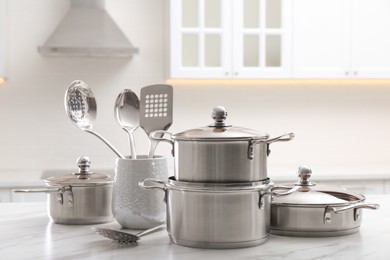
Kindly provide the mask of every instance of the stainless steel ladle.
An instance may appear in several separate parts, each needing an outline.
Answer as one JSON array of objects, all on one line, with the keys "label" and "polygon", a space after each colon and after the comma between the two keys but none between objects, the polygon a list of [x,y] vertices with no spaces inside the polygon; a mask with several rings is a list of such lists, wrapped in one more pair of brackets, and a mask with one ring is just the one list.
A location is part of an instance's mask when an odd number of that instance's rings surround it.
[{"label": "stainless steel ladle", "polygon": [[106,144],[117,156],[121,158],[126,158],[104,138],[99,134],[93,131],[92,130],[92,125],[96,117],[96,113],[97,109],[96,102],[95,98],[91,90],[86,83],[80,80],[76,80],[71,83],[66,92],[64,101],[65,105],[65,109],[70,119],[82,130],[89,133],[94,135]]}]

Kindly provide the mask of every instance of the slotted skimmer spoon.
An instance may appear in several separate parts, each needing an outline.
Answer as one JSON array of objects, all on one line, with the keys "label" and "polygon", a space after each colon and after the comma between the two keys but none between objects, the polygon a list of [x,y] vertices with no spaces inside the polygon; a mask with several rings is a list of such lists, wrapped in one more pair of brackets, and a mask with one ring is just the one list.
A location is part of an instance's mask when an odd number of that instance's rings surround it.
[{"label": "slotted skimmer spoon", "polygon": [[[157,85],[146,86],[141,89],[140,117],[140,125],[144,130],[148,136],[150,141],[149,157],[152,158],[158,143],[150,139],[150,133],[157,130],[167,130],[172,124],[172,114],[173,94],[173,90],[172,86],[163,84],[155,84]],[[165,134],[161,133],[154,136],[160,138]]]},{"label": "slotted skimmer spoon", "polygon": [[142,236],[155,232],[162,229],[166,227],[166,223],[161,225],[157,226],[143,231],[136,234],[133,234],[118,230],[109,229],[96,227],[92,227],[92,230],[96,233],[100,235],[115,241],[119,243],[134,243],[138,241]]},{"label": "slotted skimmer spoon", "polygon": [[130,89],[124,89],[118,96],[115,103],[114,111],[115,117],[117,121],[126,132],[128,133],[131,153],[131,159],[137,159],[134,137],[133,133],[139,126],[139,108],[140,104],[138,96]]},{"label": "slotted skimmer spoon", "polygon": [[71,120],[82,130],[89,133],[94,135],[106,144],[115,154],[121,158],[124,158],[124,156],[104,138],[99,134],[91,130],[93,123],[96,118],[97,107],[95,98],[91,90],[85,82],[78,80],[76,80],[71,83],[66,92],[64,101],[65,107],[66,112]]}]

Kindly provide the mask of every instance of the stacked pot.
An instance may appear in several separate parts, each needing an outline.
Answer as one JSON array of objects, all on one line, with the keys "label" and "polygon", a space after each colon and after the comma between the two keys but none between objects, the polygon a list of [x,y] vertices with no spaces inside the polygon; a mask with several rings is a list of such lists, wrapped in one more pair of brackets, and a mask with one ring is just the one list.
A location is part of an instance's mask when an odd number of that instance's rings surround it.
[{"label": "stacked pot", "polygon": [[212,114],[215,123],[208,126],[189,130],[177,134],[163,133],[169,134],[170,138],[158,138],[162,131],[157,131],[151,134],[151,138],[157,142],[162,141],[172,143],[175,162],[175,174],[166,182],[154,179],[147,179],[139,185],[146,189],[162,189],[165,193],[165,201],[167,205],[167,229],[172,242],[180,245],[205,248],[236,248],[254,246],[264,243],[269,235],[271,212],[271,192],[272,184],[267,174],[267,158],[270,152],[269,145],[274,142],[290,140],[295,136],[291,133],[270,139],[268,134],[261,134],[253,130],[225,124],[227,113],[223,107],[214,107]]}]

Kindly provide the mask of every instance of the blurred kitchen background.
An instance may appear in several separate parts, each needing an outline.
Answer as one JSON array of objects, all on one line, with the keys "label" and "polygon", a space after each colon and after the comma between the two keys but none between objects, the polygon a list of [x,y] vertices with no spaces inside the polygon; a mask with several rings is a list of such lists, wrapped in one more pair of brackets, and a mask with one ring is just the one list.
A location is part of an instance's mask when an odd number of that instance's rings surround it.
[{"label": "blurred kitchen background", "polygon": [[[242,46],[236,42],[237,26],[230,24],[234,31],[213,32],[219,36],[206,40],[210,52],[219,53],[216,58],[204,61],[212,63],[222,55],[223,64],[214,64],[212,69],[197,68],[191,60],[198,50],[189,51],[188,63],[193,67],[186,71],[185,63],[177,65],[181,55],[185,56],[176,45],[182,42],[184,50],[200,37],[179,39],[185,24],[177,23],[170,25],[170,18],[191,23],[204,16],[190,17],[197,10],[206,10],[209,2],[218,9],[204,13],[220,21],[235,22],[223,12],[239,12],[237,1],[209,1],[187,0],[187,9],[180,5],[180,0],[171,0],[177,7],[170,8],[170,0],[105,0],[105,9],[130,41],[140,51],[130,58],[96,57],[47,56],[37,51],[53,32],[68,11],[72,0],[1,0],[0,19],[0,71],[7,79],[0,86],[0,201],[18,201],[10,191],[14,187],[43,186],[42,176],[58,173],[64,174],[77,170],[76,161],[79,156],[88,155],[92,162],[92,170],[114,172],[116,155],[97,138],[78,129],[68,118],[64,109],[64,95],[69,83],[78,78],[89,84],[97,100],[97,118],[92,128],[105,137],[123,153],[130,154],[127,136],[115,120],[113,110],[116,97],[124,88],[130,88],[138,94],[143,86],[159,83],[168,83],[174,86],[174,103],[173,124],[169,130],[173,133],[211,124],[210,112],[215,105],[224,105],[228,111],[228,123],[275,135],[293,131],[296,136],[292,142],[272,144],[268,165],[268,176],[276,182],[296,181],[296,168],[305,163],[313,169],[313,181],[343,185],[366,193],[389,193],[390,188],[390,38],[388,34],[390,23],[390,0],[294,0],[242,1],[257,6],[270,2],[267,12],[275,10],[276,14],[267,17],[278,17],[282,30],[270,30],[270,35],[278,35],[258,47],[237,57],[234,53],[237,48],[249,48],[260,41],[261,37],[247,37]],[[138,128],[135,135],[138,154],[147,154],[148,140],[143,130]],[[251,59],[263,50],[267,51],[267,43],[271,53],[265,62],[270,67],[256,72],[256,59]],[[157,154],[170,155],[170,146],[162,142],[157,149]],[[246,61],[253,68],[245,69]],[[250,35],[260,32],[253,29]],[[226,46],[220,43],[227,39]],[[170,36],[171,29],[177,31]]]}]

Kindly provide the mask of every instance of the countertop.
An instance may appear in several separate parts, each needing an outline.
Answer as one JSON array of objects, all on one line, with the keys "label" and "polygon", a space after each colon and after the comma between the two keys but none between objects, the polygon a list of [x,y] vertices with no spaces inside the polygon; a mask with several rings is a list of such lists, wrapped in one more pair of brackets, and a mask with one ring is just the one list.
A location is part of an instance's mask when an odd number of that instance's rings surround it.
[{"label": "countertop", "polygon": [[122,245],[97,235],[91,231],[91,226],[99,226],[121,228],[116,222],[98,225],[62,225],[52,223],[47,216],[46,203],[0,203],[0,245],[1,259],[135,259],[139,260],[146,259],[184,259],[188,260],[195,259],[289,259],[333,259],[367,259],[371,260],[380,259],[389,259],[390,253],[389,243],[390,239],[390,226],[389,222],[390,210],[390,195],[367,195],[366,202],[374,202],[381,205],[380,210],[364,210],[362,224],[358,233],[339,237],[317,238],[304,238],[270,235],[267,241],[263,244],[255,247],[240,249],[219,250],[213,249],[197,249],[176,245],[171,243],[165,230],[144,237],[135,245]]}]

